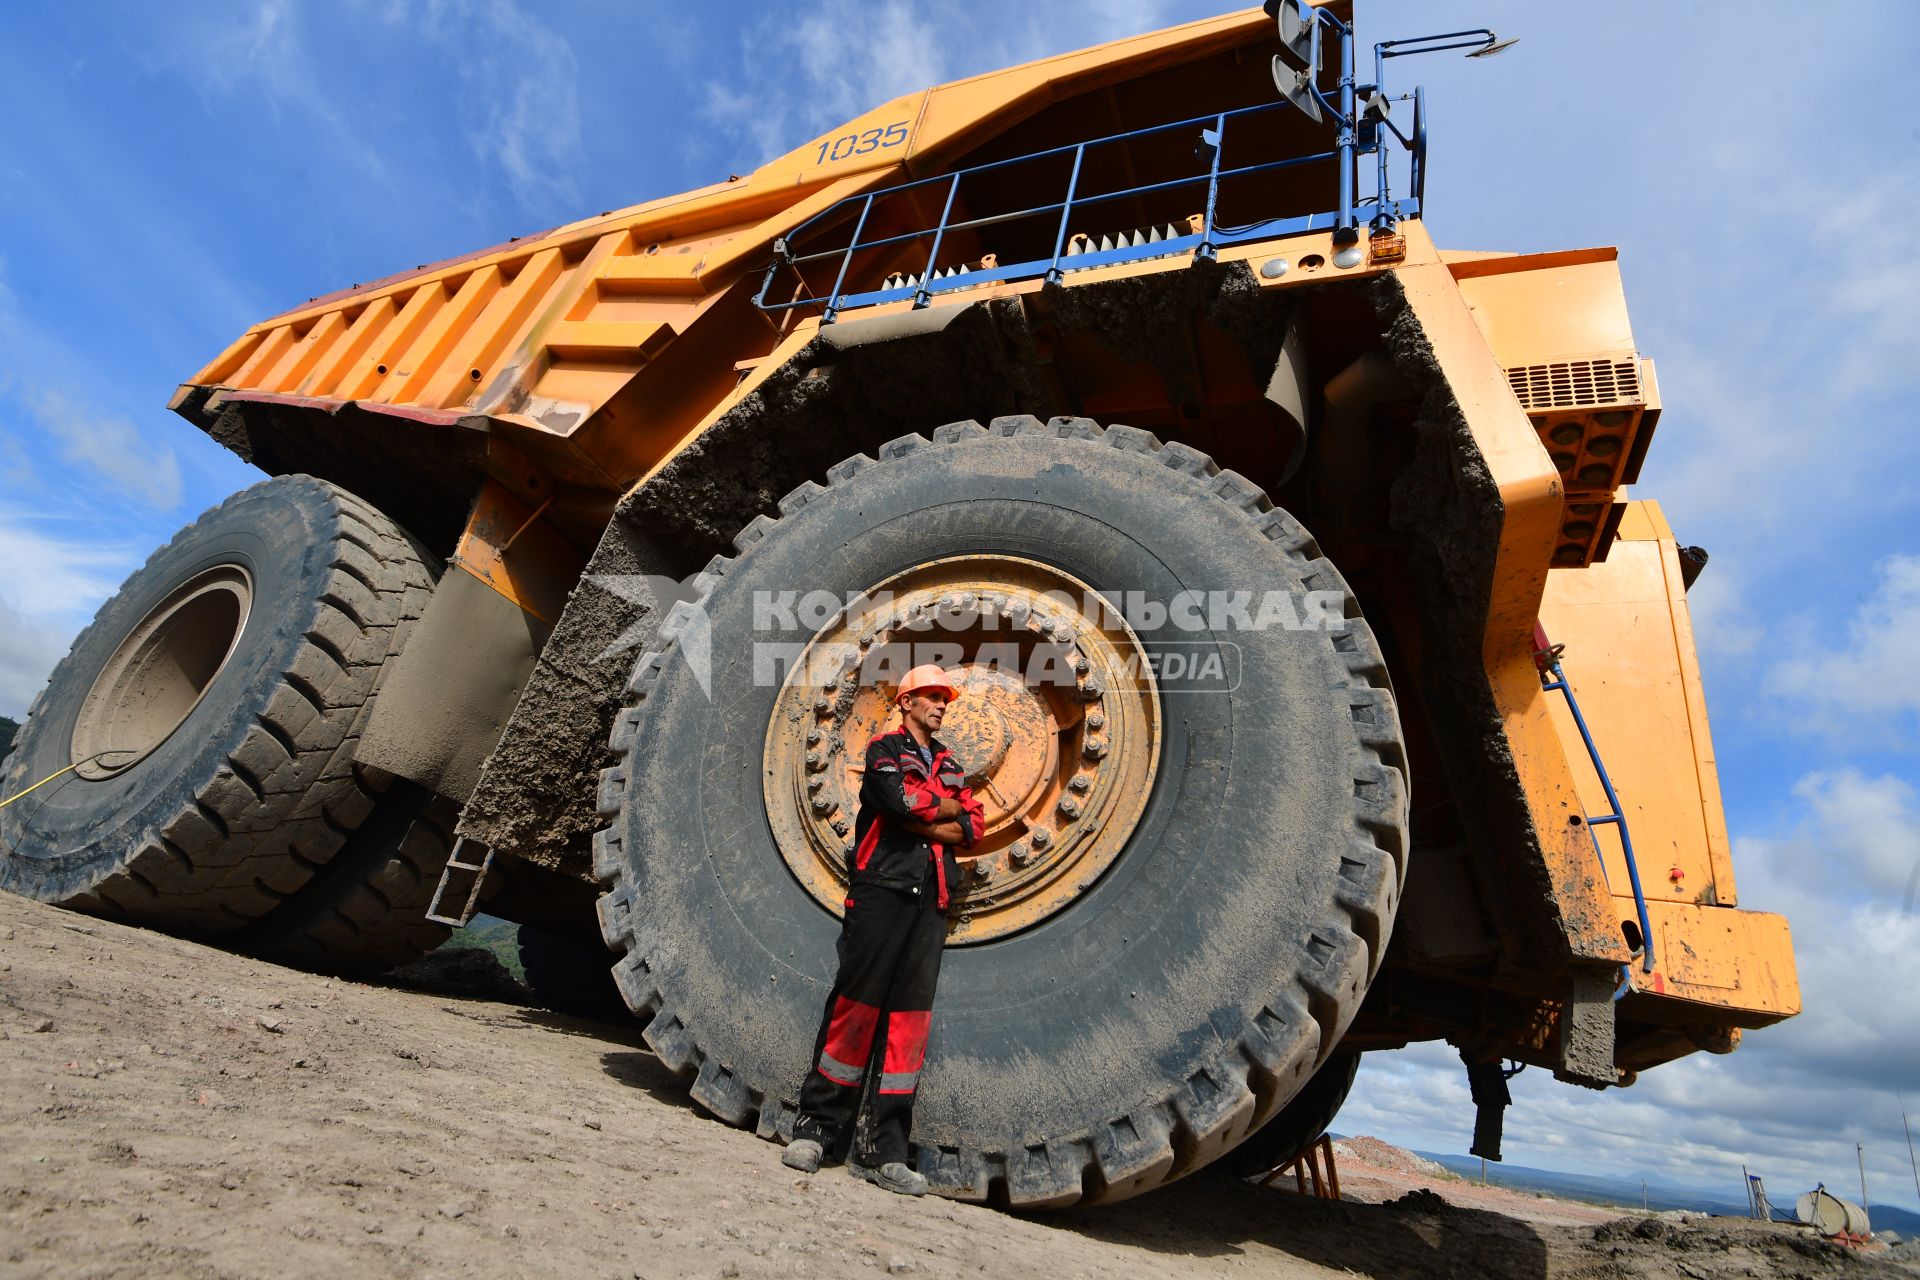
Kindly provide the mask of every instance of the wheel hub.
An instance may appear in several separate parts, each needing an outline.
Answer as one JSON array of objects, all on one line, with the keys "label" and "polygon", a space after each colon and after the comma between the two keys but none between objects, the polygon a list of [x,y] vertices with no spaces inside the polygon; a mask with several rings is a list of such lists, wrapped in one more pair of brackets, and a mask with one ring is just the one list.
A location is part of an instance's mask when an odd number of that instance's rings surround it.
[{"label": "wheel hub", "polygon": [[960,851],[962,874],[950,941],[970,944],[1008,935],[1056,913],[1094,883],[1124,848],[1151,794],[1160,744],[1159,690],[1142,646],[1120,615],[1081,581],[1055,568],[1014,556],[976,555],[931,562],[878,584],[816,634],[776,701],[765,743],[763,781],[769,819],[783,858],[805,889],[827,909],[839,914],[846,894],[848,860],[868,741],[900,724],[889,697],[909,666],[932,660],[945,667],[960,693],[937,734],[963,767],[984,812],[986,832],[973,848]]},{"label": "wheel hub", "polygon": [[199,574],[171,593],[137,623],[111,655],[82,702],[69,748],[76,773],[89,780],[102,780],[124,771],[156,749],[184,722],[226,664],[245,629],[253,601],[252,579],[243,567],[226,564]]}]

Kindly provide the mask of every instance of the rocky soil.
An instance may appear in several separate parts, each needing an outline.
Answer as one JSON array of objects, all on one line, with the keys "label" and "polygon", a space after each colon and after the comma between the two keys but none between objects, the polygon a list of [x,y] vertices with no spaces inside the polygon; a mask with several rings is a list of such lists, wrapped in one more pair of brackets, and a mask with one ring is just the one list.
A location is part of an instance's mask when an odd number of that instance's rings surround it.
[{"label": "rocky soil", "polygon": [[588,1022],[469,994],[471,981],[374,987],[326,979],[0,895],[0,1276],[687,1275],[1135,1275],[1567,1277],[1916,1277],[1920,1266],[1830,1247],[1793,1230],[1727,1220],[1607,1219],[1606,1212],[1507,1192],[1517,1204],[1475,1199],[1469,1183],[1425,1181],[1369,1148],[1340,1165],[1348,1199],[1336,1204],[1203,1175],[1123,1206],[1026,1218],[948,1202],[901,1200],[830,1169],[806,1179],[780,1167],[774,1147],[703,1117],[629,1027]]}]

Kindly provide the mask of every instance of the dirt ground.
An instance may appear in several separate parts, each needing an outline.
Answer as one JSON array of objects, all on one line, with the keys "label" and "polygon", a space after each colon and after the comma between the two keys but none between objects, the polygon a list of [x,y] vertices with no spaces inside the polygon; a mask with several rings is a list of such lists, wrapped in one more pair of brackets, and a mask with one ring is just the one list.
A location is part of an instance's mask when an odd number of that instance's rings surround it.
[{"label": "dirt ground", "polygon": [[662,1276],[1043,1274],[1058,1280],[1109,1274],[1426,1277],[1916,1277],[1920,1267],[1845,1252],[1786,1229],[1728,1220],[1605,1219],[1605,1212],[1506,1192],[1513,1205],[1355,1160],[1342,1168],[1346,1202],[1317,1201],[1204,1175],[1125,1205],[1027,1218],[938,1200],[901,1200],[832,1169],[804,1179],[780,1167],[775,1147],[703,1117],[631,1030],[484,999],[328,980],[0,895],[0,1276],[507,1275]]}]

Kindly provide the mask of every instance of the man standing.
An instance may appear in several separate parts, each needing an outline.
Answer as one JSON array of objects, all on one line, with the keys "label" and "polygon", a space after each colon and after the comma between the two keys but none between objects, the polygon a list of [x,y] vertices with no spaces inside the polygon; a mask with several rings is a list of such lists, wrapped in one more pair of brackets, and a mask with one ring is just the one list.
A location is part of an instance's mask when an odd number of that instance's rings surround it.
[{"label": "man standing", "polygon": [[[849,1160],[851,1171],[891,1191],[916,1196],[927,1192],[926,1178],[911,1167],[908,1136],[946,932],[946,915],[960,884],[954,849],[977,842],[983,831],[983,810],[965,783],[964,769],[934,736],[957,693],[936,664],[909,670],[894,698],[903,720],[899,728],[874,737],[867,749],[844,920],[838,944],[838,973],[827,1003],[784,1164],[810,1174],[828,1154]],[[854,1124],[865,1099],[868,1119],[862,1142],[854,1146]]]}]

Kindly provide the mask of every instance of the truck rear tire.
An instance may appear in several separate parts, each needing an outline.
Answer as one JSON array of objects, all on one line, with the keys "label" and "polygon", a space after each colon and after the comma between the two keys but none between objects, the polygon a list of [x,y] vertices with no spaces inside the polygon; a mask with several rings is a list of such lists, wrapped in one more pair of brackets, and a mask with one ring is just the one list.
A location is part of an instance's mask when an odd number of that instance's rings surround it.
[{"label": "truck rear tire", "polygon": [[0,811],[0,888],[89,911],[209,934],[230,934],[274,910],[320,871],[370,815],[387,780],[356,768],[353,755],[378,677],[405,619],[417,615],[432,585],[428,569],[405,534],[373,508],[336,486],[305,476],[282,476],[237,493],[176,535],[105,604],[52,674],[5,764],[0,793],[11,796],[50,775],[59,775]]},{"label": "truck rear tire", "polygon": [[595,872],[613,887],[599,907],[608,945],[625,953],[614,975],[662,1062],[691,1076],[694,1100],[724,1120],[785,1137],[835,965],[836,901],[810,890],[781,847],[764,788],[778,738],[806,731],[755,671],[756,643],[806,645],[816,634],[803,617],[762,616],[781,591],[823,589],[839,599],[925,567],[983,557],[1043,568],[1117,600],[1127,591],[1158,600],[1250,584],[1284,593],[1331,592],[1344,618],[1323,628],[1179,629],[1171,616],[1135,626],[1145,652],[1238,647],[1242,677],[1230,691],[1159,682],[1155,772],[1115,859],[1038,917],[947,951],[913,1124],[917,1166],[941,1195],[1029,1208],[1121,1199],[1190,1173],[1230,1149],[1282,1108],[1334,1049],[1381,962],[1402,882],[1407,818],[1404,753],[1383,659],[1340,576],[1298,524],[1243,478],[1143,431],[1070,419],[1007,418],[905,437],[833,467],[826,487],[808,483],[739,535],[739,556],[709,564],[698,606],[678,605],[662,636],[696,639],[706,653],[650,652],[635,667],[599,799],[612,824],[596,838]]},{"label": "truck rear tire", "polygon": [[234,936],[233,945],[284,965],[360,979],[375,977],[416,960],[445,942],[451,930],[425,918],[452,847],[459,808],[452,802],[407,780],[397,778],[380,798],[371,816],[349,837],[343,849],[290,898]]},{"label": "truck rear tire", "polygon": [[1301,1090],[1270,1120],[1216,1166],[1235,1177],[1246,1178],[1264,1175],[1300,1155],[1329,1128],[1352,1088],[1361,1056],[1357,1053],[1339,1053],[1328,1059]]}]

